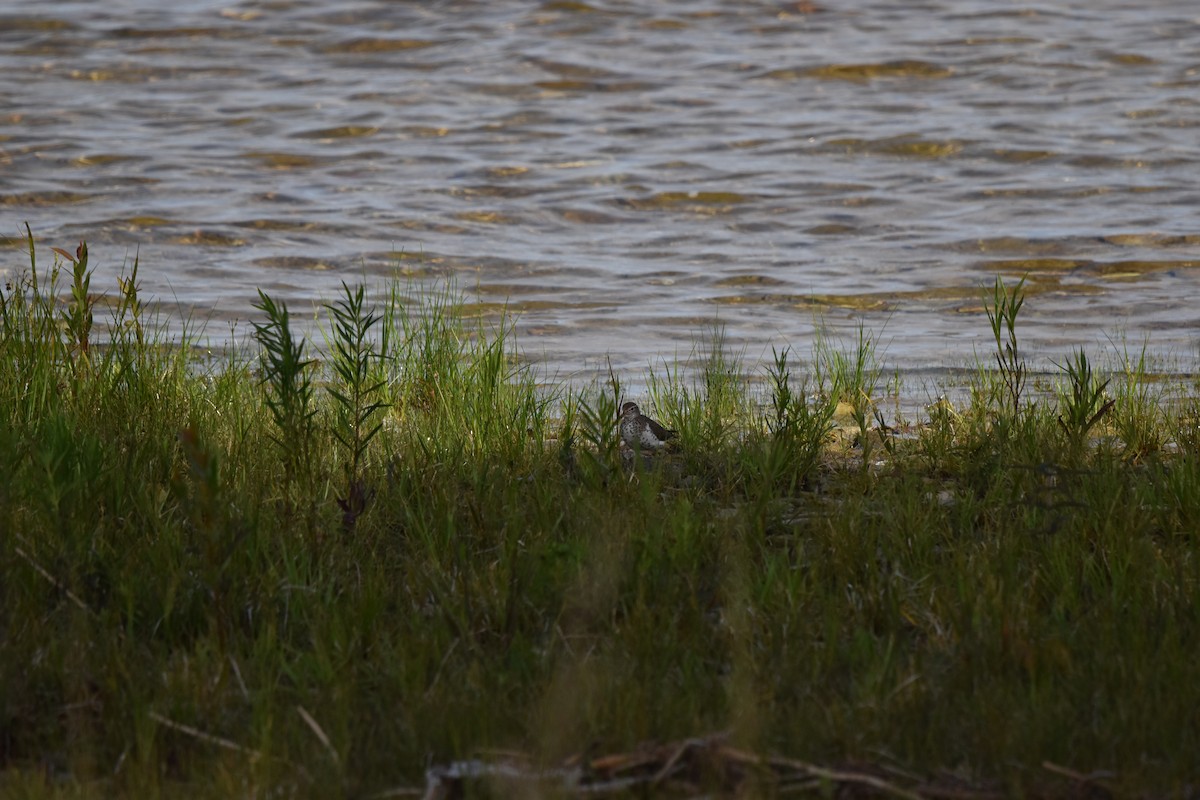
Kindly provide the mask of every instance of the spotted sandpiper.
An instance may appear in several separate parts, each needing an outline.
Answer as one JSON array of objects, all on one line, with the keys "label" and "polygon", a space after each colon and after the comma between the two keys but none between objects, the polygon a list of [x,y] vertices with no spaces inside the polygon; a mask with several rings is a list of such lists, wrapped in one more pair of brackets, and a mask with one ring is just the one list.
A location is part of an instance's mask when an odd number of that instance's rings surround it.
[{"label": "spotted sandpiper", "polygon": [[632,402],[625,402],[621,407],[620,425],[619,429],[621,438],[628,446],[635,449],[646,448],[657,449],[666,446],[668,440],[676,436],[676,431],[666,429],[658,422],[642,414],[638,406]]}]

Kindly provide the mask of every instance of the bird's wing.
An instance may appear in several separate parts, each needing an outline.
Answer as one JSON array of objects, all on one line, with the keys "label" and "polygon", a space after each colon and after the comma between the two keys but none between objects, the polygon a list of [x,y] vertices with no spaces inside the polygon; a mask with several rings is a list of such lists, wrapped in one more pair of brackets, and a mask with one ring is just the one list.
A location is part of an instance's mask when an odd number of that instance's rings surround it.
[{"label": "bird's wing", "polygon": [[676,431],[667,429],[656,421],[652,419],[647,418],[650,430],[659,440],[666,440],[677,435]]}]

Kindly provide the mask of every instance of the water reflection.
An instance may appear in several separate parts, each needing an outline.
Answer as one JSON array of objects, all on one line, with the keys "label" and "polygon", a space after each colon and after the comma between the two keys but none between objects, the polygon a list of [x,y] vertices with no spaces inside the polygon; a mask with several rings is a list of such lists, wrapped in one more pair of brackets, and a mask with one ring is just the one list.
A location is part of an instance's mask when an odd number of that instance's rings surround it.
[{"label": "water reflection", "polygon": [[[751,360],[785,343],[805,353],[818,327],[884,329],[888,367],[919,372],[961,366],[990,342],[979,299],[995,273],[1030,276],[1026,337],[1032,357],[1058,358],[1073,345],[1099,346],[1115,331],[1149,339],[1153,351],[1192,359],[1200,237],[1195,216],[1200,116],[1194,55],[1200,45],[1200,20],[1190,2],[1097,2],[1082,8],[1011,7],[981,2],[928,2],[917,8],[881,2],[586,2],[201,2],[180,6],[156,0],[48,1],[0,14],[0,210],[9,236],[27,219],[41,241],[61,245],[86,236],[106,278],[138,252],[146,291],[220,319],[246,319],[259,286],[297,305],[332,296],[341,279],[380,279],[399,269],[423,281],[456,274],[480,313],[509,305],[526,351],[560,376],[593,369],[609,354],[619,369],[637,371],[657,357],[685,353],[704,324],[718,317]],[[25,259],[12,247],[2,266],[19,269]]]}]

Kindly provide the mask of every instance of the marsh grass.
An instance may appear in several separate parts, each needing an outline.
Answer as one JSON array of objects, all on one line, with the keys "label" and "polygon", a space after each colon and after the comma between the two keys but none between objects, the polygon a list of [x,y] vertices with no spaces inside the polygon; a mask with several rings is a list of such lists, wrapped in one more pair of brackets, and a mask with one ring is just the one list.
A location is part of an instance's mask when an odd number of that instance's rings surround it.
[{"label": "marsh grass", "polygon": [[[262,295],[256,358],[201,362],[189,339],[168,346],[136,296],[136,261],[108,323],[91,329],[92,291],[67,254],[40,276],[30,236],[31,270],[0,297],[0,697],[0,794],[7,796],[398,796],[421,793],[427,767],[510,749],[548,766],[581,754],[597,770],[603,754],[724,731],[734,751],[783,755],[814,765],[812,790],[834,795],[848,774],[866,775],[855,787],[930,796],[993,790],[1019,797],[1102,790],[1141,795],[1185,794],[1195,784],[1200,732],[1194,644],[1200,640],[1200,482],[1194,401],[1156,405],[1136,362],[1103,416],[1105,384],[1073,361],[1062,401],[1026,397],[1016,321],[1022,295],[996,287],[997,366],[977,372],[969,405],[941,405],[872,459],[880,464],[868,477],[852,455],[867,445],[830,435],[839,398],[860,406],[851,423],[866,431],[877,374],[867,332],[814,376],[800,376],[791,351],[776,351],[759,392],[717,330],[702,338],[692,372],[671,365],[650,376],[653,412],[680,431],[680,450],[633,462],[622,454],[614,426],[624,391],[618,374],[593,387],[544,387],[514,355],[511,322],[468,322],[453,289],[412,297],[401,284],[384,289],[377,312],[365,292],[347,287],[334,305],[324,353],[309,350],[283,306]],[[685,774],[665,760],[659,790],[735,791],[718,768]],[[769,794],[781,787],[762,771],[741,791]],[[507,793],[484,782],[466,785],[469,796]],[[69,263],[72,283],[60,300],[58,274]]]}]

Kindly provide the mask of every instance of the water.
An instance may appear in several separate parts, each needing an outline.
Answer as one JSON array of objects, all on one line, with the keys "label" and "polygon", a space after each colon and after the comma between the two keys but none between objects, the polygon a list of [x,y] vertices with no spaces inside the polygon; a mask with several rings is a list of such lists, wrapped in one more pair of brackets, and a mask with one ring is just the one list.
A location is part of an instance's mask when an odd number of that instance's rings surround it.
[{"label": "water", "polygon": [[0,2],[0,234],[11,237],[0,266],[12,272],[27,263],[18,238],[27,220],[44,249],[88,239],[101,287],[139,254],[143,288],[178,314],[204,319],[214,340],[245,332],[259,286],[300,310],[333,296],[341,280],[378,282],[400,269],[423,285],[453,274],[483,311],[508,302],[523,351],[558,378],[591,377],[607,357],[633,381],[650,362],[688,353],[698,333],[717,318],[751,363],[785,344],[807,356],[817,330],[848,333],[861,324],[880,335],[886,369],[927,376],[962,365],[992,348],[980,291],[998,274],[1030,277],[1022,335],[1035,366],[1047,366],[1081,344],[1096,353],[1120,338],[1191,366],[1195,359],[1200,265],[1200,13],[1192,0],[1021,4],[998,2],[543,2],[438,2],[274,0],[177,3],[160,0],[45,0],[37,4]]}]

